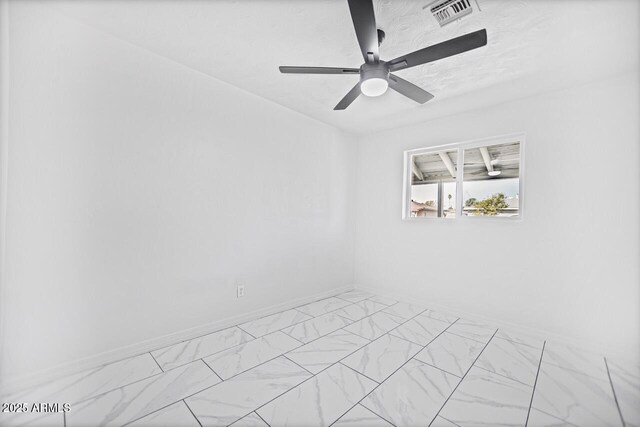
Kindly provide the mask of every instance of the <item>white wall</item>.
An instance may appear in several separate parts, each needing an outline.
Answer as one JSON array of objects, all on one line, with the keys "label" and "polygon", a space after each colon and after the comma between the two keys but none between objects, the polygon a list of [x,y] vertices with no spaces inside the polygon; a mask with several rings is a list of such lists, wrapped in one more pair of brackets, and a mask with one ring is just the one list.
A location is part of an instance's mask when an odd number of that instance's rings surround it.
[{"label": "white wall", "polygon": [[[584,340],[606,351],[638,351],[640,334],[639,251],[639,102],[638,69],[632,72],[582,86],[430,121],[414,127],[397,129],[361,138],[358,148],[357,210],[356,215],[356,281],[359,286],[377,287],[480,316]],[[523,222],[405,221],[401,221],[403,150],[482,138],[526,130],[525,212]]]},{"label": "white wall", "polygon": [[[10,107],[6,273],[2,376],[5,381],[168,334],[353,283],[353,227],[350,211],[355,140],[340,131],[78,23],[33,2],[10,3]],[[246,298],[236,299],[235,280],[246,282]]]}]

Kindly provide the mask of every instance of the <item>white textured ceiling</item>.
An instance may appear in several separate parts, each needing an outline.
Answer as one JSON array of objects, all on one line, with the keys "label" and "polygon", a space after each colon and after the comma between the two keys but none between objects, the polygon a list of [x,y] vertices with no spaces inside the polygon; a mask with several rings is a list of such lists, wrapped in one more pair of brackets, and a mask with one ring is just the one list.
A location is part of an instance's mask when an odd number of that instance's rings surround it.
[{"label": "white textured ceiling", "polygon": [[357,133],[362,133],[404,125],[564,87],[589,82],[601,77],[630,70],[638,66],[638,1],[631,0],[479,0],[481,10],[441,29],[423,6],[432,0],[374,0],[378,26],[386,32],[386,39],[381,47],[381,58],[386,60],[485,27],[488,33],[488,46],[433,63],[397,72],[400,76],[433,93],[437,98],[421,106],[391,91],[378,98],[359,97],[346,111],[332,111],[335,105],[357,81],[357,76],[337,75],[281,75],[278,65],[300,65],[358,67],[362,62],[346,0],[213,1],[195,0],[81,1],[69,0],[48,3],[64,14],[175,61],[334,126]]}]

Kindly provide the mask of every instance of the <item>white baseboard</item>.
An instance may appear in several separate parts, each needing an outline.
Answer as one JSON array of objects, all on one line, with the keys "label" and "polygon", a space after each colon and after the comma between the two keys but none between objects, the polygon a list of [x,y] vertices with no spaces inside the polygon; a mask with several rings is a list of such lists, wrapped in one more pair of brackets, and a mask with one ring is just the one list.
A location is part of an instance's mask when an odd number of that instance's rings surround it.
[{"label": "white baseboard", "polygon": [[354,289],[353,285],[332,289],[309,296],[296,299],[209,323],[147,340],[58,365],[35,373],[10,379],[0,385],[0,396],[12,394],[62,377],[102,366],[161,348],[227,328],[255,319],[266,316]]},{"label": "white baseboard", "polygon": [[514,333],[525,337],[565,344],[574,348],[601,355],[605,355],[609,357],[615,357],[619,360],[631,362],[637,361],[636,357],[629,353],[629,348],[617,348],[582,338],[569,336],[527,325],[491,318],[477,313],[466,311],[461,311],[439,303],[431,299],[427,300],[422,296],[406,293],[400,293],[396,290],[380,287],[375,287],[357,284],[354,289],[366,291],[393,299],[415,304],[454,315],[459,317],[494,325],[500,329]]}]

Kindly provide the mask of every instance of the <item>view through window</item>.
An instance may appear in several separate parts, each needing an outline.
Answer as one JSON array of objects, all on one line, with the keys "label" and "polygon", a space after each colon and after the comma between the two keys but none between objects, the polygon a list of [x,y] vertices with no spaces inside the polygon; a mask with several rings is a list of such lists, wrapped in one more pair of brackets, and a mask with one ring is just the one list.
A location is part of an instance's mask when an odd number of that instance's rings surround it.
[{"label": "view through window", "polygon": [[454,218],[456,201],[456,174],[457,150],[450,150],[446,151],[433,152],[412,156],[412,162],[411,208],[410,216],[415,217],[435,217]]},{"label": "view through window", "polygon": [[520,186],[520,142],[510,143],[469,148],[464,150],[464,167],[463,196],[464,204],[462,212],[466,216],[481,216],[514,217],[519,216]]}]

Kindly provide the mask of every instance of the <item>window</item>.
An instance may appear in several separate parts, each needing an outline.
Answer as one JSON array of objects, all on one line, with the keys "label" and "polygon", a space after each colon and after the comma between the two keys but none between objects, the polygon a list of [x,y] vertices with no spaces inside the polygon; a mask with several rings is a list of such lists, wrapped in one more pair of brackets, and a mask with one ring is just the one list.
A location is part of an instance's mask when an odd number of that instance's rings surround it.
[{"label": "window", "polygon": [[405,196],[403,204],[403,218],[442,218],[449,219],[473,217],[492,218],[522,218],[522,155],[524,140],[524,134],[514,135],[415,150],[405,151]]},{"label": "window", "polygon": [[457,150],[444,150],[442,151],[431,151],[412,156],[411,196],[410,217],[433,217],[454,218],[456,201],[456,176]]},{"label": "window", "polygon": [[492,145],[484,145],[477,147],[464,149],[463,204],[462,215],[471,216],[519,217],[520,187],[520,142],[515,142]]}]

